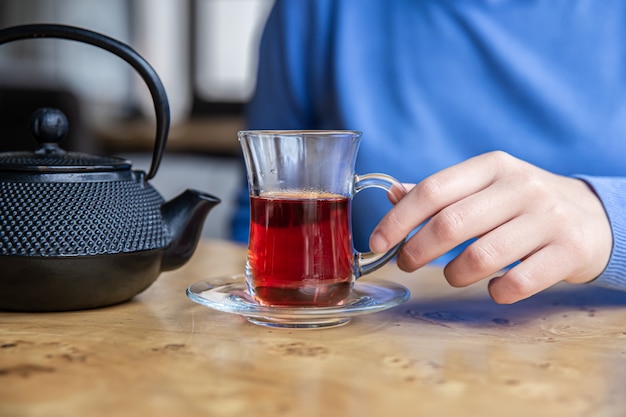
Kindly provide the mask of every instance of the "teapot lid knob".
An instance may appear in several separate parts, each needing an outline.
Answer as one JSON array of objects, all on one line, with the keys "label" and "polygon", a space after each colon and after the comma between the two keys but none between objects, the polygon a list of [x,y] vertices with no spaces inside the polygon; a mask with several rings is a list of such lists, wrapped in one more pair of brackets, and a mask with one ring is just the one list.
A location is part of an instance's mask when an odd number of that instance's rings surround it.
[{"label": "teapot lid knob", "polygon": [[29,125],[32,134],[38,144],[37,149],[33,152],[6,152],[0,153],[0,173],[7,171],[20,173],[27,172],[39,174],[46,173],[66,173],[75,172],[84,173],[122,171],[128,172],[131,168],[130,161],[116,157],[106,157],[76,152],[68,152],[62,149],[58,143],[66,137],[69,131],[69,126],[67,118],[60,110],[53,108],[40,108],[32,114]]},{"label": "teapot lid knob", "polygon": [[40,108],[32,114],[30,121],[30,128],[33,135],[39,144],[55,144],[61,141],[67,136],[69,128],[68,120],[63,112],[54,108]]}]

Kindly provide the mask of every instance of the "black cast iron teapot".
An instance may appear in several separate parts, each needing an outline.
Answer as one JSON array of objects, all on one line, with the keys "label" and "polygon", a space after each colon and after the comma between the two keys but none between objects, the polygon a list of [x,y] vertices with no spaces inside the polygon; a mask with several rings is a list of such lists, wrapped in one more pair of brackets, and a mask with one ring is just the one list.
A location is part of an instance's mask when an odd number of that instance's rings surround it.
[{"label": "black cast iron teapot", "polygon": [[147,84],[153,98],[156,115],[156,141],[149,173],[131,169],[130,161],[114,157],[105,157],[65,151],[57,144],[68,133],[67,119],[59,110],[45,108],[38,110],[31,119],[31,132],[38,142],[38,148],[33,152],[16,152],[0,153],[0,309],[26,311],[57,311],[100,307],[125,301],[149,287],[162,271],[174,269],[185,263],[195,250],[206,215],[221,200],[211,195],[189,189],[167,203],[148,181],[156,174],[166,142],[170,123],[169,106],[164,87],[154,69],[128,45],[98,33],[65,25],[36,24],[18,26],[0,30],[0,44],[30,38],[62,38],[91,44],[113,53],[132,65]]}]

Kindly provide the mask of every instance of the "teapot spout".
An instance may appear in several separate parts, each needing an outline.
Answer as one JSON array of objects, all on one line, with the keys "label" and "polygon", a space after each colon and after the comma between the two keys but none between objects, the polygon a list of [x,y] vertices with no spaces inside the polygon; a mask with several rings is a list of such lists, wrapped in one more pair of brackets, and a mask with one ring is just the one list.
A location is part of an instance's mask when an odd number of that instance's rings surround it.
[{"label": "teapot spout", "polygon": [[186,190],[173,199],[165,203],[161,207],[161,212],[165,223],[171,235],[171,242],[164,254],[161,266],[162,271],[172,270],[178,268],[188,261],[195,250],[200,237],[205,218],[213,207],[220,203],[220,199],[211,195],[194,190]]}]

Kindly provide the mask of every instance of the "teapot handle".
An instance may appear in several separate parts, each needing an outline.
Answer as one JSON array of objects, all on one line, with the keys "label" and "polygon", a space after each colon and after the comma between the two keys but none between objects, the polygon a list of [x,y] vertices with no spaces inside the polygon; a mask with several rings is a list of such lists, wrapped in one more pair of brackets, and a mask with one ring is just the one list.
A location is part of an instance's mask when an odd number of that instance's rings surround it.
[{"label": "teapot handle", "polygon": [[99,33],[73,26],[53,24],[29,24],[10,27],[0,30],[0,45],[6,43],[17,40],[36,38],[59,38],[77,41],[97,46],[114,54],[126,61],[137,71],[147,85],[153,99],[156,116],[156,139],[152,157],[151,165],[146,177],[148,179],[154,178],[160,164],[166,143],[170,124],[170,118],[169,105],[165,89],[157,74],[147,61],[128,45],[119,41]]}]

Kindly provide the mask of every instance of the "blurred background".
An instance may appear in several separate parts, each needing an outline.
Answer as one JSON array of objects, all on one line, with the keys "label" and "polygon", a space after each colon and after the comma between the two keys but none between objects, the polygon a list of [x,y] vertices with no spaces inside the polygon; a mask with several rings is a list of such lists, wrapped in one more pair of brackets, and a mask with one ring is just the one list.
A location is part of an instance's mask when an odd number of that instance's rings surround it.
[{"label": "blurred background", "polygon": [[[151,182],[167,200],[189,187],[208,192],[221,198],[223,202],[210,213],[203,231],[205,237],[228,238],[229,221],[234,205],[235,193],[243,178],[237,132],[244,127],[242,109],[255,87],[256,55],[260,32],[274,0],[1,0],[0,5],[0,28],[29,23],[58,23],[72,25],[99,32],[130,45],[155,68],[167,90],[172,120],[166,151],[157,175]],[[135,169],[148,170],[154,142],[154,119],[152,99],[143,81],[128,64],[116,56],[97,47],[68,40],[35,39],[11,42],[0,46],[0,151],[33,149],[34,143],[28,130],[28,120],[33,111],[43,106],[54,106],[64,111],[70,123],[70,134],[62,144],[65,149],[107,155],[115,155],[132,159]]]}]

